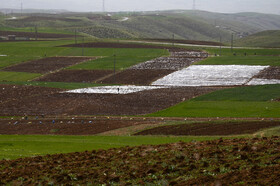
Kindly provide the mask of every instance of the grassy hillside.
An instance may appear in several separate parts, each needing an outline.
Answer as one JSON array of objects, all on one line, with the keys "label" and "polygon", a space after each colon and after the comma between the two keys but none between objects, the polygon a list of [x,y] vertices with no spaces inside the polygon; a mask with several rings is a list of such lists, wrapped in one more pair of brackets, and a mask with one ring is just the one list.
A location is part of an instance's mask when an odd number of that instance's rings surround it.
[{"label": "grassy hillside", "polygon": [[280,15],[272,15],[252,13],[234,14],[228,14],[214,13],[202,11],[160,11],[158,12],[147,12],[125,13],[110,13],[112,15],[92,13],[75,13],[53,14],[25,14],[22,16],[17,15],[17,19],[8,20],[0,18],[1,29],[22,29],[26,31],[31,31],[36,25],[42,33],[43,32],[49,30],[53,32],[62,32],[66,31],[72,33],[76,30],[81,33],[85,33],[97,38],[121,38],[125,39],[134,38],[172,38],[174,33],[175,39],[203,40],[214,41],[219,41],[220,35],[222,36],[223,42],[229,41],[231,37],[231,33],[234,33],[234,37],[237,38],[247,36],[251,34],[270,29],[280,29]]},{"label": "grassy hillside", "polygon": [[243,46],[260,47],[280,47],[280,30],[268,30],[270,31],[265,31],[254,34],[244,38],[236,41],[235,44],[239,46]]}]

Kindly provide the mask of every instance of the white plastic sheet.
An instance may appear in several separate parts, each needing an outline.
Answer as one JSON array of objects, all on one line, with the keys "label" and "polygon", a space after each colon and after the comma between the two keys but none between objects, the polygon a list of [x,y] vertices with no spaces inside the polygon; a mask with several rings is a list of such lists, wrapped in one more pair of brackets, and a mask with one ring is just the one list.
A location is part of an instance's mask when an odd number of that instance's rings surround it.
[{"label": "white plastic sheet", "polygon": [[242,85],[247,83],[251,78],[257,74],[262,70],[270,66],[258,66],[236,65],[194,65],[187,68],[177,71],[162,78],[152,83],[152,85],[167,86],[223,86]]},{"label": "white plastic sheet", "polygon": [[157,89],[165,88],[167,87],[157,86],[136,86],[130,85],[132,86],[108,86],[96,87],[79,89],[67,91],[64,93],[84,93],[107,94],[126,94],[138,92],[146,90],[150,90]]}]

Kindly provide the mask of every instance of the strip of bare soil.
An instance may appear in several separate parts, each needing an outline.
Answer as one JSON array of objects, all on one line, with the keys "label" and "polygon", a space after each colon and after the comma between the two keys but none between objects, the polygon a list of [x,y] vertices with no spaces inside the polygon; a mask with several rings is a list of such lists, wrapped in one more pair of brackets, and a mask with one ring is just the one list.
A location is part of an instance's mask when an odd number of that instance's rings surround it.
[{"label": "strip of bare soil", "polygon": [[183,135],[198,136],[208,136],[219,135],[217,136],[224,135],[229,135],[248,134],[252,134],[262,129],[273,127],[280,126],[280,122],[278,121],[273,121],[269,122],[238,122],[216,123],[203,123],[187,124],[175,125],[163,126],[154,128],[139,132],[135,135],[172,135],[179,136]]},{"label": "strip of bare soil", "polygon": [[113,71],[111,70],[64,70],[54,73],[48,74],[38,79],[36,79],[36,81],[53,82],[92,82],[96,81],[96,80],[113,73]]},{"label": "strip of bare soil", "polygon": [[122,120],[102,119],[104,120],[96,119],[54,119],[45,119],[40,116],[37,120],[29,120],[27,117],[27,120],[23,119],[19,120],[13,119],[15,120],[0,120],[0,134],[9,134],[7,135],[15,134],[24,135],[41,134],[70,135],[92,135],[101,133],[109,131],[126,127],[139,125],[146,124],[152,124],[157,122],[155,121],[146,121]]},{"label": "strip of bare soil", "polygon": [[170,39],[146,39],[144,40],[152,41],[161,42],[176,43],[188,44],[201,45],[219,46],[222,45],[223,47],[223,44],[217,42],[205,41],[188,40],[180,40],[174,39],[176,40]]},{"label": "strip of bare soil", "polygon": [[[41,87],[42,90],[37,90],[42,94],[27,95],[21,96],[21,89],[25,90],[24,86],[18,86],[17,91],[10,88],[10,94],[13,95],[11,99],[4,101],[0,104],[0,115],[4,116],[6,115],[10,116],[17,115],[37,115],[41,114],[50,115],[55,115],[59,114],[68,115],[133,115],[146,114],[158,111],[167,108],[184,100],[187,100],[197,96],[217,90],[219,88],[199,87],[170,88],[144,91],[125,95],[119,94],[88,94],[60,93],[55,89],[50,89]],[[2,85],[0,85],[1,90]]]},{"label": "strip of bare soil", "polygon": [[18,159],[10,161],[4,160],[0,161],[0,185],[46,185],[50,184],[57,185],[63,184],[68,185],[84,185],[88,184],[97,185],[103,184],[118,185],[194,185],[233,185],[240,183],[247,185],[279,185],[280,177],[280,137],[272,137],[270,138],[236,139],[224,140],[222,139],[211,141],[185,143],[183,142],[153,146],[126,147],[117,149],[102,150],[96,151],[88,151],[80,153],[59,154]]},{"label": "strip of bare soil", "polygon": [[113,84],[140,85],[148,85],[160,78],[161,78],[175,71],[173,70],[166,70],[162,69],[162,70],[151,69],[149,70],[145,69],[141,70],[137,69],[128,69],[107,78],[99,82],[102,83],[109,84]]},{"label": "strip of bare soil", "polygon": [[[8,31],[0,31],[0,36],[3,36],[7,37],[9,35],[15,35],[17,37],[23,37],[36,38],[36,33],[34,32],[24,32]],[[37,35],[38,38],[65,38],[74,37],[74,35],[62,34],[43,33],[38,32]]]},{"label": "strip of bare soil", "polygon": [[77,64],[90,60],[94,59],[96,58],[90,57],[47,57],[49,58],[45,58],[33,61],[23,63],[19,64],[3,69],[3,70],[8,71],[22,72],[39,73],[45,73],[63,68]]},{"label": "strip of bare soil", "polygon": [[270,67],[266,69],[259,73],[255,78],[268,79],[280,79],[280,67]]}]

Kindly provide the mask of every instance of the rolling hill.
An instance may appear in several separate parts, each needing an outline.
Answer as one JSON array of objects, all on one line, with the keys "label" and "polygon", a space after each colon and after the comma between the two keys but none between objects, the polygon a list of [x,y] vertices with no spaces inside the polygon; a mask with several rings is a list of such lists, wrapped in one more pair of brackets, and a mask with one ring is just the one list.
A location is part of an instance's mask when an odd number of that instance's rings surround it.
[{"label": "rolling hill", "polygon": [[73,32],[76,30],[81,33],[84,33],[95,38],[120,38],[124,39],[137,38],[160,38],[171,39],[171,38],[180,39],[214,41],[219,41],[221,35],[223,42],[228,42],[231,38],[231,34],[234,33],[235,39],[248,36],[262,31],[280,29],[280,15],[274,15],[255,13],[249,13],[229,14],[215,13],[203,11],[179,10],[173,10],[171,11],[139,12],[102,13],[74,13],[68,12],[57,14],[40,13],[26,14],[12,14],[17,19],[0,19],[0,23],[5,28],[20,29],[25,28],[33,28],[36,26],[40,28],[52,28],[58,30],[65,30]]},{"label": "rolling hill", "polygon": [[262,47],[280,47],[280,30],[267,30],[269,31],[265,31],[254,34],[242,39],[236,41],[236,45],[243,46]]}]

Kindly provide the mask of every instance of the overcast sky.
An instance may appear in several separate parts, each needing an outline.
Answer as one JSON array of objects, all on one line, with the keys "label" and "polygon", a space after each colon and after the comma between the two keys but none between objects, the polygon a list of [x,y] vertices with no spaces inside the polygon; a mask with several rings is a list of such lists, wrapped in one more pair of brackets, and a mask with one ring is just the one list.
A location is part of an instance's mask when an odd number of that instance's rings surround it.
[{"label": "overcast sky", "polygon": [[[209,11],[216,12],[231,13],[242,12],[256,12],[267,13],[280,14],[280,0],[196,0],[196,9]],[[21,5],[21,1],[23,4],[23,8],[30,9],[63,9],[73,11],[102,11],[102,4],[103,0],[0,0],[0,8],[13,8],[20,9]],[[157,10],[180,9],[192,9],[193,5],[193,0],[105,0],[105,7],[106,11],[144,11]]]}]

